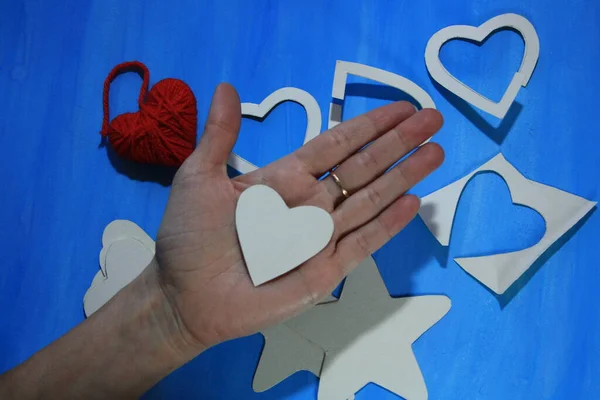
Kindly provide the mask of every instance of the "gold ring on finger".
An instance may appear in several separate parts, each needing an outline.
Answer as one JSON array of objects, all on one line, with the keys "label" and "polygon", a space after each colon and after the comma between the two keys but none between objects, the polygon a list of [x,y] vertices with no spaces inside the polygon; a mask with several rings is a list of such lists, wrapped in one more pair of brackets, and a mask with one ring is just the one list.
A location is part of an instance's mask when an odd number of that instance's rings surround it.
[{"label": "gold ring on finger", "polygon": [[333,172],[330,173],[330,174],[334,180],[334,181],[338,187],[339,187],[344,197],[347,198],[350,196],[349,192],[344,188],[338,176]]}]

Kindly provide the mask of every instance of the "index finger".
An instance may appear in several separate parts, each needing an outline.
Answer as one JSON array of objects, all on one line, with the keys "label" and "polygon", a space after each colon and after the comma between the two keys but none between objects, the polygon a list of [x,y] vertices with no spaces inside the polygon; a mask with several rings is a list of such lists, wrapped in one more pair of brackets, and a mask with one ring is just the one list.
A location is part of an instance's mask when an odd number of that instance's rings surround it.
[{"label": "index finger", "polygon": [[292,154],[305,165],[311,175],[320,176],[347,158],[378,137],[384,134],[415,113],[416,109],[410,102],[401,101],[380,107],[338,125],[313,139]]}]

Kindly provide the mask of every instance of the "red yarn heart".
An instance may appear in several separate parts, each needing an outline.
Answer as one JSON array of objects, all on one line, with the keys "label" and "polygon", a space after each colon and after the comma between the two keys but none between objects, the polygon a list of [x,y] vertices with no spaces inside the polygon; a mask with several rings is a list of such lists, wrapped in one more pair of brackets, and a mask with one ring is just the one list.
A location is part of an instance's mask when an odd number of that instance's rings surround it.
[{"label": "red yarn heart", "polygon": [[[148,93],[149,72],[145,65],[136,61],[121,63],[113,69],[107,78],[104,85],[104,119],[101,134],[108,137],[116,153],[125,158],[144,163],[157,164],[168,166],[180,166],[187,157],[193,152],[196,141],[197,119],[197,109],[195,96],[189,86],[180,80],[169,78],[158,81]],[[110,84],[115,77],[121,73],[134,70],[141,74],[143,82],[138,101],[139,111],[132,113],[125,113],[118,116],[109,123],[108,98]]]}]

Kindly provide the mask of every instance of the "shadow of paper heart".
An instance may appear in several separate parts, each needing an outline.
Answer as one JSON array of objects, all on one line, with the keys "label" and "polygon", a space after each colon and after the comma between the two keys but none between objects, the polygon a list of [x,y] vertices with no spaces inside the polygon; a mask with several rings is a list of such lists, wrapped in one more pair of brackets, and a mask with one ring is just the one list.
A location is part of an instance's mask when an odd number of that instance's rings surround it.
[{"label": "shadow of paper heart", "polygon": [[[487,37],[483,42],[479,43],[468,40],[452,40],[445,44],[440,51],[440,59],[449,72],[469,87],[494,101],[499,101],[509,85],[514,73],[518,71],[523,55],[524,47],[522,39],[518,32],[512,29],[504,28]],[[515,101],[504,118],[496,124],[488,122],[487,117],[495,121],[495,117],[489,116],[483,111],[476,109],[464,100],[437,83],[430,77],[435,87],[447,101],[466,117],[472,123],[498,145],[502,144],[518,117],[523,107],[520,103]]]},{"label": "shadow of paper heart", "polygon": [[450,257],[470,257],[496,254],[521,250],[532,246],[539,242],[545,232],[545,221],[540,214],[528,207],[513,204],[506,182],[498,174],[491,172],[484,172],[475,175],[466,186],[460,198],[455,216],[449,249]]},{"label": "shadow of paper heart", "polygon": [[511,106],[508,112],[498,125],[495,126],[491,124],[474,108],[464,100],[440,85],[430,77],[434,86],[447,101],[470,121],[475,127],[486,135],[498,145],[502,144],[523,109],[523,105],[515,101]]}]

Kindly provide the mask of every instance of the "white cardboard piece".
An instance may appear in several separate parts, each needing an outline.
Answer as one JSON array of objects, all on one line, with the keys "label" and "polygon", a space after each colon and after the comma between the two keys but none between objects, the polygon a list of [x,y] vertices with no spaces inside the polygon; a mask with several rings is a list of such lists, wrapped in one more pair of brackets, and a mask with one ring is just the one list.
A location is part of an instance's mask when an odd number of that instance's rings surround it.
[{"label": "white cardboard piece", "polygon": [[[266,391],[293,374],[299,371],[306,370],[319,377],[325,355],[325,351],[293,330],[284,322],[264,330],[260,333],[264,336],[265,343],[253,381],[253,391],[258,392]],[[330,295],[325,299],[315,306],[317,306],[338,301],[334,296]]]},{"label": "white cardboard piece", "polygon": [[[274,108],[279,104],[285,101],[292,101],[297,103],[305,108],[307,116],[307,125],[304,142],[305,143],[317,136],[320,133],[322,120],[320,108],[314,97],[307,92],[297,88],[291,87],[285,87],[276,91],[271,94],[259,104],[251,103],[241,103],[241,112],[243,116],[249,116],[262,119]],[[242,174],[253,172],[258,167],[233,152],[228,159],[228,164]]]},{"label": "white cardboard piece", "polygon": [[325,354],[324,350],[320,347],[309,341],[290,328],[284,322],[261,332],[265,339],[265,344],[253,381],[253,390],[256,392],[264,392],[298,371],[306,370],[319,377]]},{"label": "white cardboard piece", "polygon": [[[422,108],[436,108],[435,103],[426,91],[408,79],[388,71],[358,63],[337,60],[336,64],[332,90],[332,98],[342,101],[345,99],[346,84],[348,74],[354,75],[373,80],[390,86],[398,89],[413,97],[419,103]],[[341,123],[342,117],[342,105],[331,101],[328,122],[328,130]]]},{"label": "white cardboard piece", "polygon": [[497,294],[502,294],[557,240],[571,228],[593,208],[597,203],[546,185],[527,179],[505,159],[502,154],[498,154],[482,166],[456,181],[422,198],[420,215],[430,230],[441,244],[445,246],[449,244],[453,221],[460,196],[467,183],[477,172],[492,171],[502,176],[510,191],[513,203],[529,207],[536,211],[544,218],[546,225],[546,232],[540,241],[535,245],[519,251],[479,257],[456,258],[455,261],[466,271]]},{"label": "white cardboard piece", "polygon": [[103,232],[102,241],[103,247],[99,255],[99,262],[103,276],[107,277],[106,266],[106,252],[112,243],[118,240],[127,239],[135,239],[141,242],[143,245],[154,253],[155,249],[155,242],[148,236],[146,232],[133,222],[126,220],[114,220],[106,226]]},{"label": "white cardboard piece", "polygon": [[[499,118],[504,118],[522,86],[526,86],[531,78],[539,57],[540,47],[539,39],[536,31],[532,24],[525,18],[519,15],[510,13],[494,17],[478,27],[463,25],[449,26],[435,33],[428,42],[425,54],[425,61],[428,70],[434,80],[451,92],[477,107]],[[494,32],[506,28],[513,28],[522,35],[525,45],[525,51],[522,63],[518,72],[514,74],[513,79],[499,102],[494,102],[475,91],[453,76],[442,64],[439,58],[439,52],[443,44],[453,39],[469,39],[480,43]]]},{"label": "white cardboard piece", "polygon": [[120,290],[138,276],[150,262],[155,253],[155,242],[138,226],[131,221],[121,220],[115,220],[105,227],[102,239],[103,247],[100,253],[99,261],[101,270],[97,272],[91,284],[84,297],[84,309],[86,316],[90,316],[108,301]]},{"label": "white cardboard piece", "polygon": [[[320,376],[318,400],[342,400],[349,399],[369,382],[373,382],[408,400],[427,400],[427,389],[411,346],[419,337],[441,319],[450,309],[450,299],[445,296],[420,296],[400,298],[390,297],[372,257],[368,257],[347,278],[340,299],[336,302],[319,305],[288,321],[277,331],[271,330],[265,334],[265,350],[261,356],[253,384],[254,390],[266,390],[298,370],[306,369]],[[305,353],[296,363],[286,358],[299,353]],[[283,351],[283,346],[293,342],[293,350]],[[323,354],[324,358],[321,369],[316,365]],[[315,344],[321,351],[314,349]]]},{"label": "white cardboard piece", "polygon": [[320,208],[311,206],[302,206],[289,209],[281,197],[274,189],[264,185],[253,185],[243,191],[238,200],[236,211],[236,226],[240,244],[248,271],[254,285],[258,286],[290,271],[320,252],[329,242],[332,236],[334,228],[333,220],[328,212]]},{"label": "white cardboard piece", "polygon": [[107,276],[105,279],[102,274],[98,272],[91,285],[84,297],[84,308],[86,316],[90,316],[112,298],[115,294],[132,281],[148,266],[154,256],[154,252],[145,247],[140,241],[130,238],[117,241],[111,244],[109,248],[106,252],[106,266]]}]

